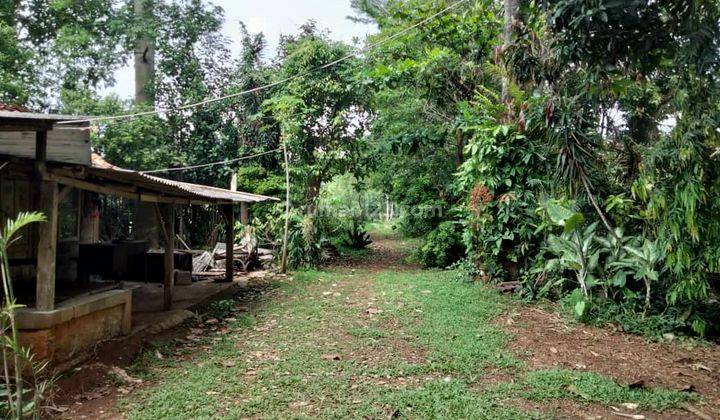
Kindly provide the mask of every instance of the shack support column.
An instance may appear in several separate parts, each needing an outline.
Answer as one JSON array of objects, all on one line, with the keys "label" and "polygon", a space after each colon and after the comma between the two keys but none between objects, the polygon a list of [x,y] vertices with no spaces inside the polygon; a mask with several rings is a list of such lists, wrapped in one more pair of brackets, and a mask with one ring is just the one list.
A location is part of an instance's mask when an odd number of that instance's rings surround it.
[{"label": "shack support column", "polygon": [[81,201],[80,235],[79,238],[80,243],[85,244],[94,244],[99,242],[100,236],[100,213],[99,198],[97,194],[89,191],[80,190]]},{"label": "shack support column", "polygon": [[59,196],[58,183],[44,180],[46,173],[47,145],[47,131],[37,131],[35,149],[35,182],[36,194],[35,199],[36,209],[44,214],[47,221],[36,226],[37,242],[36,267],[36,309],[41,310],[53,310],[55,298],[55,276]]},{"label": "shack support column", "polygon": [[174,209],[174,204],[165,204],[161,206],[161,222],[163,227],[164,239],[164,311],[170,310],[172,306],[174,279],[174,240],[175,236]]},{"label": "shack support column", "polygon": [[39,202],[38,210],[44,214],[47,221],[39,224],[37,228],[38,236],[36,282],[36,306],[38,310],[48,311],[54,309],[55,291],[56,252],[58,220],[58,186],[57,182],[41,181],[39,185]]},{"label": "shack support column", "polygon": [[222,206],[226,221],[226,230],[225,234],[226,244],[226,265],[225,282],[232,282],[234,278],[234,244],[235,240],[234,229],[234,209],[232,204]]},{"label": "shack support column", "polygon": [[249,207],[248,203],[242,201],[241,206],[240,217],[241,223],[244,227],[248,225],[249,223]]}]

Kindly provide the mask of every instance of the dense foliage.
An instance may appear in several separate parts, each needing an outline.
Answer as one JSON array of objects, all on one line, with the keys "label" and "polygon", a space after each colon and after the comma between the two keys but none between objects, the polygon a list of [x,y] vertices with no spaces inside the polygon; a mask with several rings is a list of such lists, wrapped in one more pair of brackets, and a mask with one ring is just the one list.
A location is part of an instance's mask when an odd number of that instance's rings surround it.
[{"label": "dense foliage", "polygon": [[[486,281],[520,280],[526,297],[573,295],[575,315],[587,320],[611,313],[634,313],[645,319],[668,318],[667,324],[684,325],[701,334],[708,332],[717,309],[718,235],[718,110],[719,6],[713,1],[601,1],[559,0],[506,2],[519,5],[517,12],[505,20],[501,3],[474,1],[371,53],[369,76],[377,90],[374,109],[377,114],[372,131],[381,165],[379,185],[397,200],[412,207],[440,201],[446,210],[442,217],[422,223],[408,218],[412,227],[428,234],[420,250],[429,264],[446,265],[451,261],[432,261],[427,252],[440,257],[448,252],[437,243],[454,246],[448,223],[461,224],[465,251],[478,277]],[[449,5],[444,1],[366,1],[354,2],[364,18],[378,22],[381,39]],[[509,32],[502,33],[503,19]]]},{"label": "dense foliage", "polygon": [[[459,3],[449,0],[353,0],[358,20],[375,23],[380,31],[366,41],[374,46],[353,57],[355,47],[337,42],[311,22],[283,38],[273,60],[262,59],[267,46],[262,35],[243,32],[242,52],[233,57],[229,40],[222,35],[223,11],[205,0],[154,1],[151,15],[141,19],[133,16],[130,1],[97,1],[79,3],[16,1],[0,8],[0,101],[78,113],[117,114],[134,108],[115,97],[99,98],[98,89],[111,82],[114,70],[132,57],[133,41],[140,35],[152,37],[157,47],[157,77],[151,89],[155,102],[169,111],[157,116],[103,124],[94,139],[95,148],[114,164],[144,169],[220,161],[288,146],[292,184],[291,261],[298,266],[312,265],[342,247],[362,247],[369,242],[361,225],[381,212],[361,208],[395,204],[402,232],[423,238],[415,257],[428,267],[445,267],[457,262],[485,282],[519,281],[524,296],[561,298],[583,320],[618,318],[636,331],[643,322],[702,333],[717,333],[717,298],[720,267],[720,141],[719,126],[720,6],[713,0],[616,1],[612,0],[473,0]],[[279,196],[284,193],[283,154],[275,153],[248,161],[167,175],[191,181],[226,187],[231,173],[238,172],[240,189]],[[216,233],[218,214],[203,208],[186,210],[191,243],[207,243]],[[267,205],[254,208],[254,221],[264,242],[276,245],[283,229],[281,208]],[[183,104],[275,83],[274,87],[188,111],[179,109]]]}]

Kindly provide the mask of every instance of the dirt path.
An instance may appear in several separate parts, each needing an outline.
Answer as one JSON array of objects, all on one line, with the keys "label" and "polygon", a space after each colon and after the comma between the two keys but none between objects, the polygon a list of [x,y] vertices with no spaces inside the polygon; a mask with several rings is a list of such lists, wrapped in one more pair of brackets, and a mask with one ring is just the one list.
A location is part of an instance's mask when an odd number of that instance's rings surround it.
[{"label": "dirt path", "polygon": [[413,418],[536,418],[550,416],[565,418],[678,418],[720,418],[720,351],[713,345],[689,347],[682,343],[658,344],[621,333],[574,324],[552,312],[521,305],[482,287],[461,281],[450,272],[423,271],[405,261],[412,244],[387,236],[376,236],[369,252],[351,259],[344,259],[320,271],[298,272],[293,279],[280,280],[264,291],[260,304],[248,309],[247,302],[235,301],[228,310],[178,332],[170,340],[148,347],[141,358],[126,366],[127,376],[115,374],[112,378],[67,400],[57,415],[64,418],[286,418],[290,417]]}]

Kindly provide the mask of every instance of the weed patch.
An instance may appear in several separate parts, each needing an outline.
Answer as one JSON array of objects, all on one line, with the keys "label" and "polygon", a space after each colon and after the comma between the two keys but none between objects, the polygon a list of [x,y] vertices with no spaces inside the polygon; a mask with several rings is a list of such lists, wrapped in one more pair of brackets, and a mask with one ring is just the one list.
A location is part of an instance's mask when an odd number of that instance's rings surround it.
[{"label": "weed patch", "polygon": [[519,386],[518,392],[523,397],[532,400],[543,401],[567,398],[573,398],[585,402],[592,402],[608,405],[612,404],[633,403],[637,404],[639,408],[661,411],[677,407],[682,403],[694,399],[692,395],[668,390],[639,388],[635,389],[620,385],[608,378],[592,372],[579,372],[561,369],[529,372]]}]

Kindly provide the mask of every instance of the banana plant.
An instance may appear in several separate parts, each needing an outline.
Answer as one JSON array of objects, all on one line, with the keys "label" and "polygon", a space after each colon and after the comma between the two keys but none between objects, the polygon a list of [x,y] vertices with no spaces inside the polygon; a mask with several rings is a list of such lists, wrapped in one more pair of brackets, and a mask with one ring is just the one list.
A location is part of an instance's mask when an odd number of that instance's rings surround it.
[{"label": "banana plant", "polygon": [[[545,271],[566,270],[572,270],[575,274],[575,278],[580,288],[584,299],[575,305],[575,312],[578,317],[584,316],[587,308],[587,304],[591,299],[591,290],[599,283],[594,275],[597,271],[601,252],[595,240],[595,233],[598,223],[593,223],[582,229],[585,220],[583,214],[569,208],[563,203],[552,200],[546,200],[538,210],[545,215],[546,225],[553,225],[562,228],[563,232],[559,235],[552,234],[547,238],[548,250],[557,257],[547,261]],[[549,284],[545,287],[559,286],[562,281],[553,285]]]},{"label": "banana plant", "polygon": [[622,246],[626,252],[626,256],[619,261],[610,264],[621,269],[626,269],[630,271],[636,279],[640,279],[644,282],[645,288],[645,299],[644,308],[642,316],[645,318],[651,305],[651,292],[652,282],[657,282],[660,274],[657,269],[658,265],[664,257],[664,253],[662,247],[658,246],[655,242],[645,239],[641,247],[627,246]]},{"label": "banana plant", "polygon": [[613,287],[621,290],[627,298],[630,294],[634,296],[634,292],[630,291],[626,286],[628,271],[623,267],[617,265],[617,263],[625,259],[627,255],[626,246],[632,246],[638,239],[633,236],[625,236],[623,228],[615,228],[615,235],[609,235],[606,237],[597,236],[596,240],[601,248],[601,253],[605,255],[604,261],[605,269],[604,277],[606,281],[603,284],[607,295],[607,288]]},{"label": "banana plant", "polygon": [[597,221],[584,229],[576,228],[559,236],[551,235],[548,239],[549,247],[550,251],[557,255],[557,258],[549,261],[549,264],[561,267],[561,268],[573,270],[577,281],[585,298],[588,299],[591,297],[591,289],[598,283],[594,275],[597,270],[600,252],[594,241]]}]

